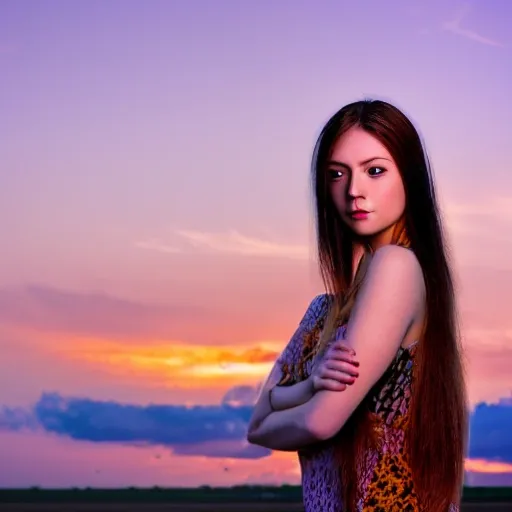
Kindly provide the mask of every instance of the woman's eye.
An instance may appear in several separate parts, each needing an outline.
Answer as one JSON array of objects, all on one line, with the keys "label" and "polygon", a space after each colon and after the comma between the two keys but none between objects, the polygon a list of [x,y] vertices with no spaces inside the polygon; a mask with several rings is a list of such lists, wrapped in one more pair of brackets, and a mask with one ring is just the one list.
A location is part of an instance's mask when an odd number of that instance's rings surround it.
[{"label": "woman's eye", "polygon": [[333,169],[329,169],[328,171],[328,175],[331,180],[339,179],[339,178],[343,177],[343,171]]},{"label": "woman's eye", "polygon": [[373,167],[368,170],[370,176],[378,176],[382,175],[385,171],[385,169],[380,167]]}]

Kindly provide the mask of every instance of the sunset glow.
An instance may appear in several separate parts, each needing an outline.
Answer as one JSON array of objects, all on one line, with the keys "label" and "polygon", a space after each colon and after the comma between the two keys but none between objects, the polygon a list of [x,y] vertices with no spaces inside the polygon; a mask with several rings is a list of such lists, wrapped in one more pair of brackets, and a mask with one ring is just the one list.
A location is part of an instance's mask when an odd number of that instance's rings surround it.
[{"label": "sunset glow", "polygon": [[263,380],[294,333],[310,301],[324,290],[317,266],[314,210],[311,195],[310,166],[314,143],[324,122],[343,104],[366,97],[389,100],[409,115],[420,131],[432,163],[455,277],[471,410],[471,432],[466,465],[469,485],[512,485],[512,314],[512,175],[510,169],[512,62],[512,3],[405,2],[203,2],[200,9],[192,2],[69,2],[58,0],[26,3],[6,0],[0,3],[1,137],[0,231],[3,237],[0,271],[0,452],[9,464],[0,466],[0,487],[175,486],[300,483],[297,455],[267,451],[246,443],[246,429],[251,407]]}]

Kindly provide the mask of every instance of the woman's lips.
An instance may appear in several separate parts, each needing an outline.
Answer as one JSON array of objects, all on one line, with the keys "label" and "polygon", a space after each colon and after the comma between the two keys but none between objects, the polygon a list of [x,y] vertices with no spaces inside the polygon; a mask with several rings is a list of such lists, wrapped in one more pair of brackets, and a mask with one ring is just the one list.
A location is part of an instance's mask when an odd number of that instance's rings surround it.
[{"label": "woman's lips", "polygon": [[355,210],[357,211],[349,212],[349,215],[352,219],[357,220],[363,220],[368,218],[369,212],[362,210]]}]

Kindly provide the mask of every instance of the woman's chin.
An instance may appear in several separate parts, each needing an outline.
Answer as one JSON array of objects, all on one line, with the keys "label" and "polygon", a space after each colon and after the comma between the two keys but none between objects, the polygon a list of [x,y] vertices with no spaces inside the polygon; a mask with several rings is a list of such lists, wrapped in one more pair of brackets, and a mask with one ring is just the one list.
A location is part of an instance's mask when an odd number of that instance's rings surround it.
[{"label": "woman's chin", "polygon": [[366,238],[370,238],[378,234],[379,230],[373,229],[369,226],[355,225],[350,226],[350,227],[354,233],[355,234],[360,237]]}]

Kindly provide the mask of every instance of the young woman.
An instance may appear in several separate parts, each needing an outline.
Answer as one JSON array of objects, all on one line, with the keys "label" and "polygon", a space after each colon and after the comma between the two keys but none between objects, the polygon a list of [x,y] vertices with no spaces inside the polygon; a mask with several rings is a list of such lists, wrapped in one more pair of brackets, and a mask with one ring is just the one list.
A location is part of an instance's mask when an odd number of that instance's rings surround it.
[{"label": "young woman", "polygon": [[414,511],[443,512],[459,509],[467,431],[467,406],[456,319],[454,292],[431,174],[419,135],[409,119],[395,107],[383,101],[361,101],[345,106],[327,122],[315,146],[312,169],[316,202],[319,264],[327,293],[315,298],[261,391],[249,425],[248,441],[275,450],[298,451],[301,468],[304,504],[307,512],[370,511]]}]

